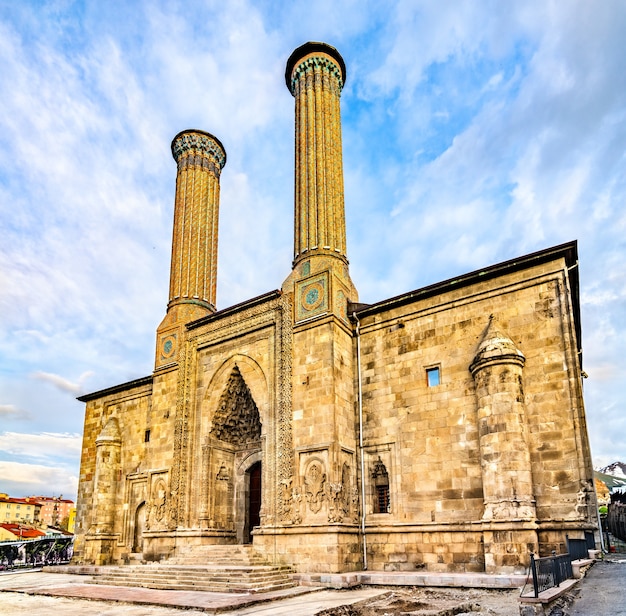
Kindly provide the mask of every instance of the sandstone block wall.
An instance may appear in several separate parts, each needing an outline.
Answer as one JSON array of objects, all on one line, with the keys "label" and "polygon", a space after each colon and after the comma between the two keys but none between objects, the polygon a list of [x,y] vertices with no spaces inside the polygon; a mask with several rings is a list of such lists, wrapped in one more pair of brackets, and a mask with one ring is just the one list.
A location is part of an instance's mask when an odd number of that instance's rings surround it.
[{"label": "sandstone block wall", "polygon": [[[523,395],[528,430],[524,437],[529,450],[538,522],[552,519],[573,527],[591,522],[591,512],[576,508],[581,488],[590,474],[588,445],[584,426],[578,364],[564,263],[553,262],[467,287],[376,312],[361,319],[362,371],[367,494],[373,494],[372,467],[378,457],[386,464],[390,478],[390,513],[374,513],[371,496],[366,505],[368,532],[374,532],[377,526],[415,525],[416,529],[431,532],[427,544],[424,533],[405,562],[435,568],[431,541],[439,535],[436,525],[446,525],[452,532],[471,522],[481,531],[492,531],[484,520],[484,477],[479,440],[476,390],[469,368],[492,314],[527,359],[523,370]],[[527,560],[518,556],[537,549],[537,535],[521,525],[513,535],[499,534],[509,554],[494,557],[500,567]],[[405,536],[389,534],[386,545],[374,543],[372,558],[375,567],[391,567],[384,553],[403,554]],[[441,555],[448,569],[470,569],[482,561],[472,547],[455,559]],[[440,368],[440,385],[428,386],[426,369]],[[502,467],[514,469],[518,444],[512,443],[508,453],[511,463]],[[499,553],[485,534],[485,552]],[[461,541],[459,545],[476,545],[475,541]],[[506,456],[507,440],[500,442]]]}]

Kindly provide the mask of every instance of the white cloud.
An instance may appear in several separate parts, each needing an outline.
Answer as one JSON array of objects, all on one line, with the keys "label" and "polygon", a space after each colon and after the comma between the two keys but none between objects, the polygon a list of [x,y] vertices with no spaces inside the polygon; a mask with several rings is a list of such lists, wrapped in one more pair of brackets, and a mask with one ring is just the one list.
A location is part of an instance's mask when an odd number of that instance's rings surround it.
[{"label": "white cloud", "polygon": [[15,497],[35,496],[58,496],[62,494],[67,498],[76,499],[78,480],[77,474],[68,474],[67,468],[17,462],[4,461],[0,460],[0,490]]},{"label": "white cloud", "polygon": [[78,434],[66,434],[44,433],[32,434],[26,433],[4,432],[0,434],[0,452],[17,456],[23,456],[39,460],[49,460],[68,459],[77,461],[80,454],[82,443],[82,437]]},{"label": "white cloud", "polygon": [[[222,179],[219,255],[218,306],[222,308],[279,286],[289,271],[292,256],[293,100],[284,85],[284,64],[290,52],[306,40],[327,40],[343,53],[349,71],[343,101],[348,247],[352,275],[364,301],[375,301],[563,241],[579,238],[587,403],[590,431],[603,435],[625,395],[624,322],[626,199],[626,73],[623,68],[626,9],[615,2],[600,7],[584,2],[525,2],[502,9],[461,1],[442,6],[404,1],[367,5],[354,1],[293,2],[280,8],[238,0],[223,6],[191,0],[183,6],[159,1],[127,4],[92,3],[79,14],[66,7],[36,10],[26,3],[0,12],[0,195],[3,237],[0,247],[0,332],[4,345],[0,366],[3,429],[19,432],[24,408],[47,430],[81,431],[83,410],[66,396],[98,389],[149,374],[153,366],[154,332],[166,309],[175,173],[168,145],[178,131],[193,127],[210,131],[223,141],[229,158]],[[603,437],[619,456],[626,444]]]},{"label": "white cloud", "polygon": [[11,404],[0,404],[0,418],[5,417],[3,418],[30,419],[30,414],[26,411],[22,410]]},{"label": "white cloud", "polygon": [[39,371],[32,374],[33,378],[50,383],[58,389],[62,391],[71,393],[77,395],[84,393],[84,382],[96,373],[89,371],[85,372],[79,377],[78,382],[73,382],[61,376],[56,374]]}]

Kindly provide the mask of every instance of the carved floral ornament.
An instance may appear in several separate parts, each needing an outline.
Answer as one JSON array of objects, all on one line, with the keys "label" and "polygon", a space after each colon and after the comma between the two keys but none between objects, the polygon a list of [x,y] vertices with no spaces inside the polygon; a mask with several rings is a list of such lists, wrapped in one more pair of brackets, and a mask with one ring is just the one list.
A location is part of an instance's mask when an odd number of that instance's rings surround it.
[{"label": "carved floral ornament", "polygon": [[338,88],[338,92],[341,92],[344,84],[341,71],[336,62],[324,55],[319,56],[310,56],[302,61],[294,68],[291,79],[290,92],[295,95],[301,79],[306,78],[307,75],[317,71],[322,74],[333,78]]},{"label": "carved floral ornament", "polygon": [[167,487],[165,482],[163,479],[159,479],[155,484],[152,490],[150,502],[148,504],[148,514],[146,517],[146,528],[162,528],[166,525],[167,503]]},{"label": "carved floral ornament", "polygon": [[174,138],[171,148],[174,159],[178,162],[182,156],[193,155],[213,159],[218,166],[217,171],[217,175],[221,171],[226,163],[226,154],[222,145],[219,140],[209,133],[201,131],[184,131]]},{"label": "carved floral ornament", "polygon": [[308,467],[305,477],[306,498],[309,504],[310,510],[314,513],[318,513],[321,509],[325,494],[324,494],[326,478],[326,474],[320,464],[315,462]]},{"label": "carved floral ornament", "polygon": [[371,475],[371,476],[374,481],[375,485],[380,486],[384,486],[389,484],[388,472],[385,465],[380,456],[379,456],[377,460],[375,461]]}]

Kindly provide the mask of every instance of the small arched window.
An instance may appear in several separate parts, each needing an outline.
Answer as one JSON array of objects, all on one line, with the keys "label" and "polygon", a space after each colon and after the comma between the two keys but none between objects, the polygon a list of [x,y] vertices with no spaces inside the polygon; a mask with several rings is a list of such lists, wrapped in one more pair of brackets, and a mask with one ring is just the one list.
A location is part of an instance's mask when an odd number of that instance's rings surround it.
[{"label": "small arched window", "polygon": [[375,462],[372,474],[374,489],[374,513],[390,513],[390,502],[389,479],[387,470],[382,460],[379,455],[379,459]]}]

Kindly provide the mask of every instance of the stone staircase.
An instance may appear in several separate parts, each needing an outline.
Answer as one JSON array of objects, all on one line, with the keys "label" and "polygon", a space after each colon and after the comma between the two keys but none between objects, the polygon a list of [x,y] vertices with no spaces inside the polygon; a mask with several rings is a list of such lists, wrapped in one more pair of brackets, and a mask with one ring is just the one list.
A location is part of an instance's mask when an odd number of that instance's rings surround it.
[{"label": "stone staircase", "polygon": [[248,593],[271,592],[297,586],[297,582],[292,579],[290,567],[270,564],[250,546],[244,545],[191,546],[178,555],[160,563],[107,567],[103,573],[95,576],[90,582],[95,584],[170,590],[201,591],[231,593]]}]

